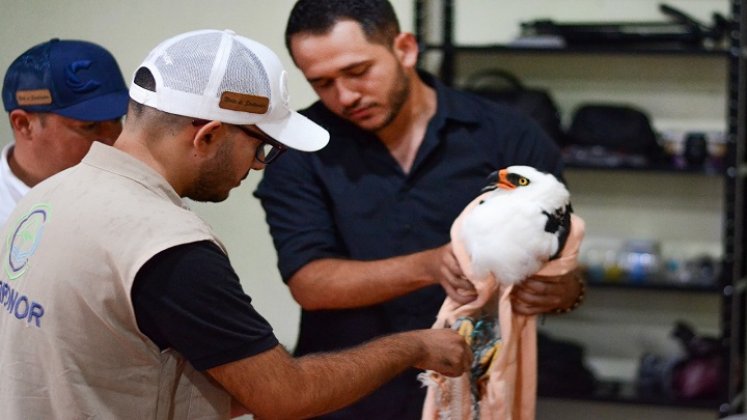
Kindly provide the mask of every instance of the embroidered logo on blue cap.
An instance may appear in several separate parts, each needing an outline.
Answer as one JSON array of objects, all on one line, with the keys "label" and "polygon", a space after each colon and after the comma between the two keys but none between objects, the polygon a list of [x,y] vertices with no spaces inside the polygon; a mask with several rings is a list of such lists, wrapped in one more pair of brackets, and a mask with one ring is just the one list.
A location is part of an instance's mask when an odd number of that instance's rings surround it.
[{"label": "embroidered logo on blue cap", "polygon": [[71,90],[77,93],[87,93],[92,91],[101,86],[100,82],[94,79],[83,81],[78,77],[77,72],[82,69],[89,69],[93,63],[91,60],[79,60],[71,63],[65,68],[65,77],[66,75],[65,83]]}]

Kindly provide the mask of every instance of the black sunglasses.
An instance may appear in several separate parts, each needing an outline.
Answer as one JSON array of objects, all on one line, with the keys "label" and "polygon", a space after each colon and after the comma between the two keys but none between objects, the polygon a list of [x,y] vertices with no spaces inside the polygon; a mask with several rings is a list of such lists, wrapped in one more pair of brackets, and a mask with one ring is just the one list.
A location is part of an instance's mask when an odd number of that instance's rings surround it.
[{"label": "black sunglasses", "polygon": [[[252,130],[244,126],[232,124],[227,124],[239,129],[248,136],[255,139],[260,140],[261,144],[257,148],[255,154],[255,159],[266,165],[271,163],[284,152],[287,150],[287,147],[281,143],[273,139],[258,129]],[[209,120],[194,119],[191,124],[196,127],[207,124]]]}]

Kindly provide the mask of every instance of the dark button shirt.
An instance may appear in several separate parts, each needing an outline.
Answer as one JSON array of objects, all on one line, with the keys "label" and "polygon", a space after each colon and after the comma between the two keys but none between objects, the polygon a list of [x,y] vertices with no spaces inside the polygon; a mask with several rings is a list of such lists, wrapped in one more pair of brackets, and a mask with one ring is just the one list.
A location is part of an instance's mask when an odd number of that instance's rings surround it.
[{"label": "dark button shirt", "polygon": [[[331,141],[325,148],[313,154],[291,151],[267,167],[255,194],[262,202],[278,254],[280,272],[286,282],[299,269],[313,260],[328,257],[373,260],[408,254],[439,246],[448,243],[451,224],[467,204],[478,195],[491,171],[511,165],[530,165],[560,177],[562,169],[559,149],[534,122],[516,112],[473,95],[448,88],[427,74],[420,76],[437,91],[437,110],[429,125],[410,172],[405,173],[386,148],[375,136],[336,116],[318,102],[302,112],[331,132]],[[431,286],[383,304],[348,310],[303,311],[296,354],[345,348],[387,333],[430,327],[445,297],[441,286]],[[419,418],[424,393],[411,370],[346,412],[345,418]]]}]

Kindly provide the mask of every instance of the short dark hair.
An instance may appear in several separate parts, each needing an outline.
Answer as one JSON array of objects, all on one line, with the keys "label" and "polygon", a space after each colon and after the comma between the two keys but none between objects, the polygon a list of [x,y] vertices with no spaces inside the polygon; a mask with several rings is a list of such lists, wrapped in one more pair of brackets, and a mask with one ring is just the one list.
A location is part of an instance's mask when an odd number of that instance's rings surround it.
[{"label": "short dark hair", "polygon": [[[154,77],[149,69],[141,66],[136,72],[134,78],[133,83],[138,86],[147,90],[156,92],[156,82]],[[138,116],[142,115],[146,106],[131,99],[129,101],[129,109],[133,115]]]},{"label": "short dark hair", "polygon": [[344,20],[351,20],[360,24],[367,40],[387,46],[391,46],[395,38],[400,32],[399,22],[392,6],[387,0],[299,0],[294,6],[290,14],[285,33],[286,46],[291,55],[290,42],[292,36],[299,33],[306,32],[316,35],[322,35],[328,33],[337,22]]}]

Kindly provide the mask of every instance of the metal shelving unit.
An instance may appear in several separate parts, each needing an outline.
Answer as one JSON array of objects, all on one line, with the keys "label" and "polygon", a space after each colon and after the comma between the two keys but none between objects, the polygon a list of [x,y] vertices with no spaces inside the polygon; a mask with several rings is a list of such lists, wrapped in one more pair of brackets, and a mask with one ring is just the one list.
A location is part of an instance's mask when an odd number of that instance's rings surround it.
[{"label": "metal shelving unit", "polygon": [[[728,47],[724,49],[688,49],[668,48],[623,50],[603,47],[585,48],[531,48],[506,45],[456,45],[454,41],[454,0],[415,0],[415,30],[422,53],[437,53],[440,59],[439,78],[450,86],[454,83],[457,59],[460,53],[481,54],[549,54],[592,55],[596,54],[712,57],[726,60],[728,70],[727,91],[726,154],[722,169],[704,175],[722,176],[724,189],[722,246],[723,256],[718,284],[713,287],[689,290],[666,286],[642,288],[653,293],[666,293],[670,291],[682,291],[719,294],[720,298],[720,330],[726,362],[724,366],[726,381],[719,400],[693,401],[676,401],[639,395],[626,384],[607,383],[591,395],[555,395],[551,397],[607,402],[714,409],[721,416],[746,412],[745,384],[747,380],[745,365],[745,342],[747,338],[745,323],[747,284],[747,255],[744,242],[746,236],[744,195],[747,172],[747,26],[747,8],[742,0],[730,0]],[[679,172],[666,167],[634,168],[633,170]],[[595,168],[607,170],[629,170],[629,168]],[[614,288],[633,288],[637,287],[620,284]],[[431,22],[436,15],[438,22]]]}]

